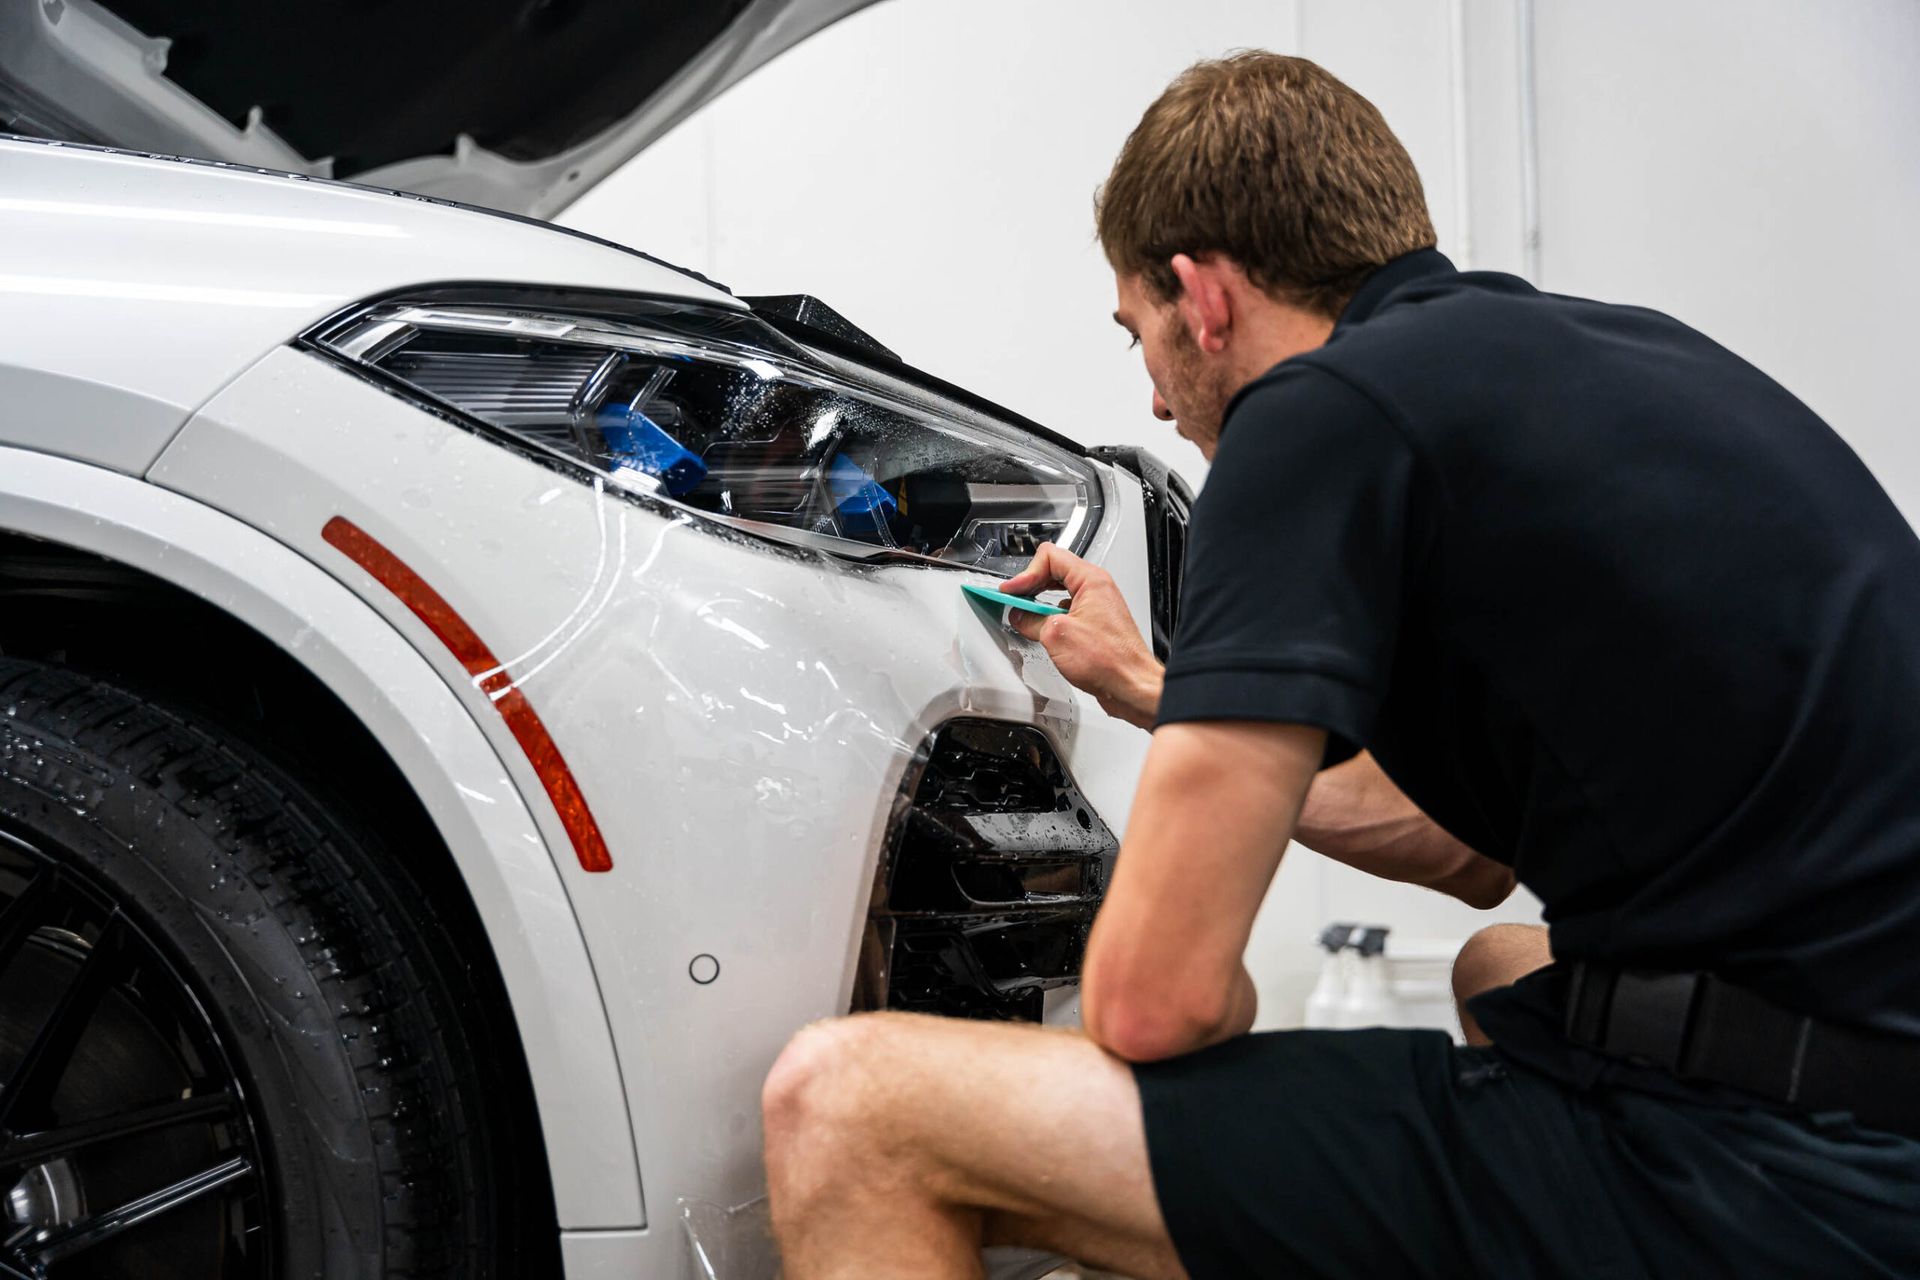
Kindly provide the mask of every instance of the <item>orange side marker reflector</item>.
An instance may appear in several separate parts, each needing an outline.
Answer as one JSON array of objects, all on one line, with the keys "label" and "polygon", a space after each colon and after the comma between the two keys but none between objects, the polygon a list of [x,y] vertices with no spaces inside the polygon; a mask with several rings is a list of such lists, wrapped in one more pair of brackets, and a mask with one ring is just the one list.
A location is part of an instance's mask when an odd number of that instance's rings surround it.
[{"label": "orange side marker reflector", "polygon": [[351,521],[336,515],[323,527],[323,538],[363,568],[408,607],[436,636],[473,677],[485,677],[479,687],[489,697],[536,772],[574,846],[580,865],[590,873],[612,870],[610,852],[573,774],[534,709],[481,639],[444,598],[398,557]]}]

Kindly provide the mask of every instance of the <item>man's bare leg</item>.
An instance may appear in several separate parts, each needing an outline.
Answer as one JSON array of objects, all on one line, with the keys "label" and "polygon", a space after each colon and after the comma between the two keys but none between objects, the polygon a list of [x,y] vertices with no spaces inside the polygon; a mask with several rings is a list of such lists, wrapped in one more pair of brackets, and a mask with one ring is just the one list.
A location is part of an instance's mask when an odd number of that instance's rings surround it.
[{"label": "man's bare leg", "polygon": [[875,1276],[977,1277],[982,1243],[1021,1245],[1053,1251],[1143,1280],[1184,1276],[1161,1217],[1148,1166],[1139,1094],[1129,1066],[1076,1033],[1034,1027],[882,1012],[832,1020],[807,1027],[788,1045],[767,1080],[763,1101],[772,1218],[788,1280]]},{"label": "man's bare leg", "polygon": [[1487,1045],[1492,1043],[1466,1010],[1467,1000],[1489,989],[1508,985],[1553,961],[1545,926],[1502,924],[1487,927],[1471,936],[1458,954],[1452,970],[1452,984],[1463,1032],[1469,1045]]}]

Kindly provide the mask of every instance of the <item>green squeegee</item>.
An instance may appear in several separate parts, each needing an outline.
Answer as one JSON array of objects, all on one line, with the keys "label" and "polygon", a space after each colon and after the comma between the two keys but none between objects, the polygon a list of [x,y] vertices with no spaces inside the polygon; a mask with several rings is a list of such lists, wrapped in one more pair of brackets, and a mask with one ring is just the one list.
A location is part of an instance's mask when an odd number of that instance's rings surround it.
[{"label": "green squeegee", "polygon": [[962,584],[962,591],[982,601],[1043,615],[1065,614],[1067,610],[1053,605],[1045,604],[1029,598],[1015,596],[996,590],[972,584]]}]

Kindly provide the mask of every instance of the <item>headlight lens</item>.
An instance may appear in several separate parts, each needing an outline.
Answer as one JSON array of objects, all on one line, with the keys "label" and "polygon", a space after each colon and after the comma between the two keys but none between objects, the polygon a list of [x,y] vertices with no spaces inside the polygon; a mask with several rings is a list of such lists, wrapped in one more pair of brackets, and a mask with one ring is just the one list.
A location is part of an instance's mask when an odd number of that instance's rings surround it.
[{"label": "headlight lens", "polygon": [[616,484],[776,538],[860,558],[920,558],[1005,574],[1017,571],[1043,540],[1082,550],[1098,519],[1100,483],[1090,464],[1063,448],[938,396],[817,357],[748,315],[640,302],[619,318],[487,304],[403,301],[378,304],[320,327],[307,340],[522,443],[585,465]]}]

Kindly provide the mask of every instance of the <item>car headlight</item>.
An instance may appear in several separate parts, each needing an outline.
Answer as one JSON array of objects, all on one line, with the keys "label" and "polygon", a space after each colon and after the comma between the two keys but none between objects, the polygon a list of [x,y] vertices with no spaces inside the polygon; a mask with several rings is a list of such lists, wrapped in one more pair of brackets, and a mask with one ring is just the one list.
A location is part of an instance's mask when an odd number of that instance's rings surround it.
[{"label": "car headlight", "polygon": [[582,465],[615,485],[763,535],[861,559],[912,558],[1006,574],[1017,571],[1043,540],[1082,550],[1098,519],[1100,486],[1092,464],[1065,448],[914,384],[798,344],[749,313],[625,299],[616,310],[422,299],[380,302],[326,322],[305,336],[309,344],[377,375],[384,384],[454,411],[501,439]]}]

